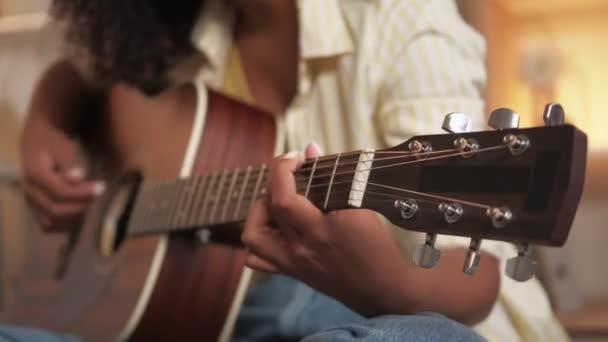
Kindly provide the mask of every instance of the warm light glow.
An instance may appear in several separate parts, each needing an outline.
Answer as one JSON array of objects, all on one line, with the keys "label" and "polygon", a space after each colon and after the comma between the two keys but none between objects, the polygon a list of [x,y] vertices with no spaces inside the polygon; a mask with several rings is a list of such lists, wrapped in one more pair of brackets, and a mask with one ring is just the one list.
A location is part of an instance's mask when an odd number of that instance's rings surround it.
[{"label": "warm light glow", "polygon": [[[522,47],[528,42],[533,41],[537,44],[544,44],[558,50],[560,57],[560,71],[553,89],[554,98],[562,103],[567,112],[567,120],[584,130],[589,136],[589,146],[591,151],[608,151],[608,45],[605,40],[608,35],[608,9],[565,14],[561,16],[526,18],[521,28],[519,39]],[[534,97],[534,90],[527,87],[532,93]]]}]

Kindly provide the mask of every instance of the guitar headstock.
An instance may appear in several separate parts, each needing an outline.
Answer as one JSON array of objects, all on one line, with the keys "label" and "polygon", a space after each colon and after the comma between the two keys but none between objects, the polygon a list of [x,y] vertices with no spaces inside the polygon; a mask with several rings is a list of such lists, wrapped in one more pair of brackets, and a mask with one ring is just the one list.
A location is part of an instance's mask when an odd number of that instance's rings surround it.
[{"label": "guitar headstock", "polygon": [[373,158],[366,163],[370,166],[362,198],[358,201],[359,207],[371,209],[382,214],[395,225],[408,229],[427,233],[426,243],[418,249],[414,258],[421,267],[432,267],[437,261],[440,252],[434,248],[436,234],[454,235],[472,238],[464,272],[475,273],[479,259],[479,246],[482,239],[500,240],[516,243],[520,254],[509,262],[507,271],[515,280],[527,280],[533,275],[534,265],[528,254],[528,244],[560,246],[566,242],[578,205],[584,181],[587,145],[586,135],[574,126],[563,124],[563,111],[559,105],[552,104],[545,107],[545,127],[518,129],[518,115],[506,108],[493,111],[489,124],[496,130],[481,132],[470,132],[471,123],[463,114],[454,113],[447,115],[443,128],[451,134],[418,136],[390,149],[374,151]]}]

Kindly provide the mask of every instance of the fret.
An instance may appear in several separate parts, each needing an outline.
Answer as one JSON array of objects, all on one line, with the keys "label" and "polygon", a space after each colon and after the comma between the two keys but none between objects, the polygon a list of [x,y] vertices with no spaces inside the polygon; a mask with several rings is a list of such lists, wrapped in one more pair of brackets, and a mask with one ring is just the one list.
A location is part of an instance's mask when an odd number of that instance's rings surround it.
[{"label": "fret", "polygon": [[317,165],[318,161],[318,157],[315,157],[309,177],[306,188],[304,197],[308,198],[311,184],[313,180]]},{"label": "fret", "polygon": [[181,219],[182,215],[182,210],[184,202],[186,197],[187,191],[187,184],[182,180],[177,180],[177,191],[174,197],[175,201],[174,209],[172,217],[170,221],[171,227],[174,230],[180,226],[179,223]]},{"label": "fret", "polygon": [[171,228],[171,220],[174,208],[175,202],[174,198],[175,188],[176,183],[170,182],[172,183],[164,183],[162,186],[160,201],[161,201],[161,210],[159,210],[159,215],[158,222],[160,222],[163,227]]},{"label": "fret", "polygon": [[228,173],[225,169],[221,175],[220,181],[217,183],[219,184],[217,188],[214,192],[213,197],[214,201],[212,210],[211,210],[208,222],[211,223],[215,223],[215,217],[217,212],[218,206],[221,201],[222,192]]},{"label": "fret", "polygon": [[149,198],[148,198],[144,184],[141,184],[137,192],[135,199],[135,203],[129,221],[128,228],[127,228],[129,232],[133,232],[141,230],[145,228],[145,224],[147,217],[150,213],[148,206]]},{"label": "fret", "polygon": [[182,222],[184,219],[184,211],[187,207],[187,203],[190,192],[190,185],[188,180],[183,179],[178,181],[179,185],[179,190],[176,197],[176,203],[175,212],[173,218],[171,222],[174,230],[175,229],[182,227]]},{"label": "fret", "polygon": [[[172,230],[193,228],[243,220],[255,201],[266,194],[267,166],[263,164],[258,168],[250,166],[244,169],[226,170],[192,178],[152,184],[142,185],[133,208],[134,213],[129,227],[134,234],[167,232]],[[362,198],[358,184],[366,184],[373,157],[373,149],[360,154],[346,155],[337,154],[332,158],[309,160],[306,166],[309,170],[308,179],[301,175],[299,192],[322,210],[332,210],[360,205]],[[331,173],[319,171],[322,169],[332,169]]]},{"label": "fret", "polygon": [[188,217],[186,225],[189,227],[193,227],[198,225],[197,218],[197,214],[200,210],[201,204],[200,202],[203,197],[202,195],[205,184],[208,178],[207,176],[197,176],[195,182],[192,199],[192,202],[188,213]]},{"label": "fret", "polygon": [[164,220],[166,216],[164,213],[166,212],[168,204],[165,193],[167,192],[166,184],[159,184],[154,194],[153,202],[152,207],[153,213],[151,216],[152,221],[150,224],[151,229],[155,231],[161,227],[165,224]]},{"label": "fret", "polygon": [[[244,169],[226,170],[196,177],[141,186],[134,205],[134,212],[130,225],[134,234],[167,232],[173,230],[207,226],[220,223],[235,222],[244,219],[255,201],[266,194],[267,165],[263,164],[258,168],[250,166]],[[351,157],[338,154],[333,158],[322,162],[317,158],[308,161],[309,172],[308,179],[302,179],[300,193],[303,194],[319,208],[332,210],[336,207],[345,207],[348,203],[349,192],[353,195],[351,199],[356,199],[352,186],[353,174],[358,180],[365,181],[364,168],[370,168],[371,158],[360,159],[360,155],[355,154]],[[321,168],[332,169],[331,173],[320,173]],[[342,200],[344,196],[344,203],[335,205]]]},{"label": "fret", "polygon": [[169,190],[172,188],[166,183],[161,183],[156,186],[156,191],[154,191],[154,196],[153,200],[152,207],[153,212],[151,217],[152,221],[150,224],[150,229],[156,231],[162,227],[167,227],[168,215],[170,204],[168,198]]},{"label": "fret", "polygon": [[246,173],[240,189],[236,207],[234,211],[233,218],[235,220],[237,220],[241,210],[242,201],[245,193],[245,189],[247,188],[249,180],[249,178],[252,168],[251,166],[247,166]]},{"label": "fret", "polygon": [[163,195],[166,191],[164,184],[160,184],[155,191],[154,194],[152,206],[153,213],[152,213],[151,217],[152,223],[151,221],[150,225],[154,230],[159,229],[162,225],[162,220],[161,220],[164,216],[162,213],[166,210],[165,207],[166,203]]},{"label": "fret", "polygon": [[329,184],[325,198],[323,208],[326,209],[328,204],[334,179],[337,167],[338,166],[341,154],[337,154],[336,160],[333,168]]},{"label": "fret", "polygon": [[201,177],[197,177],[195,178],[191,178],[183,181],[187,182],[188,194],[185,204],[182,211],[182,217],[179,223],[181,228],[187,228],[191,227],[190,221],[191,221],[190,215],[194,201],[194,197],[196,194],[197,186]]},{"label": "fret", "polygon": [[240,172],[240,169],[236,168],[238,169],[236,169],[232,171],[232,175],[230,183],[228,190],[225,195],[226,197],[225,202],[224,200],[223,208],[220,221],[223,222],[226,220],[227,211],[230,203],[231,203],[233,199],[239,195],[237,194],[233,194],[235,183]]},{"label": "fret", "polygon": [[219,173],[213,173],[209,176],[208,184],[206,188],[202,197],[203,204],[202,205],[202,209],[199,215],[199,220],[200,226],[205,226],[210,222],[206,220],[207,213],[209,210],[209,204],[211,197],[211,193],[219,176]]},{"label": "fret", "polygon": [[249,208],[246,209],[248,210],[252,207],[253,207],[254,202],[257,200],[259,192],[262,190],[261,187],[262,181],[266,172],[267,167],[266,164],[262,164],[259,170],[258,169],[258,174],[255,186],[250,202]]}]

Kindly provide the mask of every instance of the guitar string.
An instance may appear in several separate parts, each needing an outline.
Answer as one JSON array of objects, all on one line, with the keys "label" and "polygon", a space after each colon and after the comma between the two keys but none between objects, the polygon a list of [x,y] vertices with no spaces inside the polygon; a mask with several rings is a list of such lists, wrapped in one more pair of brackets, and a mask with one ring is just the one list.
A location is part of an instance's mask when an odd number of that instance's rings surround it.
[{"label": "guitar string", "polygon": [[[380,161],[396,159],[414,157],[424,157],[429,155],[433,155],[452,152],[459,151],[458,149],[448,149],[444,150],[435,151],[427,152],[405,152],[403,156],[397,156],[387,157],[370,160],[370,161]],[[342,163],[338,163],[339,166],[354,165],[361,163],[359,160],[355,161]],[[314,170],[317,171],[321,169],[331,169],[335,166],[330,163],[331,165],[324,166],[318,167],[320,166],[315,167]],[[312,167],[309,168],[301,168],[295,171],[300,172],[312,171],[313,169]],[[314,163],[314,159],[309,159],[304,160],[303,164],[307,164]],[[358,153],[359,155],[364,153],[369,154],[375,154],[371,151],[362,151]],[[335,162],[335,157],[330,160]],[[376,152],[377,155],[382,153]],[[344,157],[342,154],[340,158]]]},{"label": "guitar string", "polygon": [[[399,196],[393,194],[381,193],[365,190],[353,190],[356,192],[364,192],[366,197],[366,202],[371,203],[388,203],[395,202],[395,200],[403,200],[410,199]],[[250,208],[244,208],[244,207],[239,210],[238,214],[239,220],[234,220],[234,222],[242,222],[246,216]],[[439,204],[442,202],[431,199],[417,198],[411,198],[419,202],[435,204]],[[182,226],[184,227],[176,227],[170,228],[173,230],[181,230],[192,229],[195,227]],[[342,204],[345,202],[342,200],[338,200],[334,199],[329,201],[330,204]],[[335,193],[335,195],[343,195],[352,192],[348,190],[343,190]],[[369,197],[377,196],[384,197],[390,199],[385,199],[369,198]],[[318,196],[324,197],[324,194],[315,194]],[[210,225],[217,224],[214,222],[209,222]],[[223,221],[219,220],[218,223],[222,223]],[[462,203],[466,205],[465,202],[460,202]]]},{"label": "guitar string", "polygon": [[[370,183],[373,186],[385,187],[394,190],[415,194],[422,196],[434,197],[434,198],[446,200],[487,209],[490,206],[482,204],[455,199],[447,197],[428,194],[411,190],[387,186],[380,184]],[[457,153],[449,154],[435,157],[427,158],[404,162],[367,168],[368,169],[359,170],[359,172],[390,167],[394,167],[403,165],[419,163],[427,161],[464,155],[462,151]],[[500,145],[498,146],[490,147],[476,150],[468,153],[475,154],[508,147],[505,145]],[[343,175],[348,174],[348,175],[356,173],[358,171],[350,171],[337,173],[334,175]],[[252,200],[252,197],[246,196],[241,200],[246,202]],[[315,178],[326,177],[327,175],[312,176]],[[227,198],[222,198],[220,193],[220,201],[227,200]],[[404,156],[400,156],[400,158],[404,158]],[[395,157],[389,157],[392,159]]]},{"label": "guitar string", "polygon": [[[429,193],[420,192],[403,188],[394,187],[376,183],[368,182],[364,182],[359,180],[353,179],[353,181],[364,183],[369,186],[374,186],[407,193],[422,196],[433,198],[443,201],[447,201],[456,202],[465,205],[473,207],[477,207],[483,209],[487,209],[491,208],[491,205],[479,203],[463,200],[453,198],[445,196],[434,195]],[[351,181],[342,181],[338,182],[334,182],[333,184],[344,184],[351,183]],[[342,190],[346,192],[355,191],[361,191],[363,190],[351,189],[347,190]],[[367,190],[363,191],[367,194]],[[326,194],[318,194],[324,196]],[[331,194],[338,194],[336,192]],[[404,199],[403,197],[398,199]]]},{"label": "guitar string", "polygon": [[[248,171],[249,166],[244,168],[226,169],[219,171],[213,171],[209,173],[185,178],[173,179],[165,181],[144,182],[142,185],[144,190],[150,190],[155,187],[162,187],[167,186],[174,187],[178,183],[184,181],[196,181],[197,178],[210,177],[216,177],[221,175],[224,173],[229,173],[228,178],[232,177],[236,174],[236,178],[250,171],[250,174],[259,173],[262,169],[259,167],[253,167]],[[387,157],[374,159],[373,161],[382,161],[396,159],[424,156],[459,151],[456,149],[447,149],[445,150],[434,151],[425,153],[406,151],[355,151],[342,154],[341,157],[352,155],[369,154],[401,154],[398,156]],[[335,161],[336,155],[331,155],[323,158],[319,157],[316,161],[324,161],[326,160]],[[354,161],[352,162],[338,163],[338,167],[358,164],[360,161]],[[314,169],[317,170],[329,168],[333,169],[334,164],[326,166],[319,166]],[[314,163],[315,158],[308,158],[302,164]],[[300,168],[294,172],[294,174],[313,169]]]},{"label": "guitar string", "polygon": [[[343,175],[353,175],[358,172],[364,172],[386,168],[420,163],[428,161],[448,158],[462,156],[462,152],[433,157],[429,158],[419,159],[411,161],[401,162],[386,165],[374,166],[359,170],[338,172],[334,173],[334,176]],[[509,148],[505,145],[500,145],[481,149],[470,152],[476,154],[478,153],[487,152],[504,148]],[[298,182],[306,182],[306,184],[311,177],[299,178],[295,176],[296,186],[298,186]],[[312,178],[317,179],[330,176],[333,174],[324,174],[318,175],[314,174]],[[331,183],[323,183],[321,184],[316,184],[310,186],[315,187],[327,186]],[[220,198],[225,199],[227,198],[222,196],[223,193],[219,194],[214,194],[212,190],[212,195],[219,195]],[[245,186],[244,191],[249,192],[250,188],[251,187]],[[244,199],[251,198],[245,195]],[[331,184],[338,184],[340,183],[334,182]],[[219,187],[214,189],[220,189]]]},{"label": "guitar string", "polygon": [[[462,200],[444,196],[440,196],[422,192],[420,192],[403,188],[393,187],[382,184],[361,181],[354,178],[351,180],[332,182],[332,185],[346,184],[354,182],[366,183],[368,185],[386,188],[397,191],[405,192],[411,194],[415,194],[419,196],[425,196],[445,201],[449,201],[458,203],[469,206],[476,207],[483,209],[487,209],[491,208],[491,205],[485,204]],[[490,151],[493,149],[503,148],[503,146],[497,146],[493,147],[482,149],[475,152],[485,152]],[[431,158],[426,158],[428,159],[399,163],[401,165],[418,162],[428,161]],[[311,185],[310,188],[329,186],[330,183],[319,184]],[[433,158],[436,159],[457,155],[461,155],[459,152],[458,154],[435,157]],[[395,166],[396,165],[384,165],[377,167],[372,167],[371,169]],[[251,201],[253,197],[251,196],[245,196],[243,200]],[[298,189],[298,185],[296,182],[296,190],[301,193],[301,189]],[[341,174],[351,174],[356,172],[344,172]]]},{"label": "guitar string", "polygon": [[[367,199],[367,195],[380,196],[387,197],[393,200],[381,200],[384,201],[405,200],[409,199],[413,199],[417,201],[439,204],[443,202],[442,200],[438,200],[435,198],[440,196],[427,196],[433,198],[431,199],[420,198],[416,197],[408,198],[388,193],[383,193],[366,190],[359,190],[355,189],[353,190],[343,190],[335,193],[335,195],[342,195],[349,194],[354,191],[355,192],[362,192],[366,195],[364,196],[366,202],[370,201],[374,202],[381,201],[379,200],[371,200]],[[484,209],[488,209],[488,206],[479,205],[475,205],[476,203],[472,202],[459,200],[455,199],[449,199],[455,202],[457,202],[470,207]],[[338,200],[334,199],[334,203],[343,204],[343,199]],[[413,192],[414,195],[424,196],[427,195],[423,193]],[[316,196],[325,196],[322,194],[316,194]]]},{"label": "guitar string", "polygon": [[[392,198],[390,199],[368,199],[365,201],[375,203],[394,202],[395,199],[404,199],[398,196],[387,194],[370,192],[366,192],[366,196],[378,196]],[[144,231],[138,230],[134,231],[132,235],[135,235],[145,233],[162,232],[168,230],[161,226],[154,226],[148,228]],[[194,229],[198,226],[193,222],[194,226],[189,225],[183,226],[176,226],[167,228],[172,231],[181,231],[190,229]],[[231,222],[242,222],[245,218],[250,208],[241,208],[239,212],[238,219]],[[416,199],[421,202],[438,203],[431,200],[420,199]],[[336,204],[344,203],[334,200],[328,203]],[[212,225],[216,224],[216,222],[208,222],[207,225]],[[341,191],[338,193],[343,194],[348,193],[348,191]],[[219,220],[218,223],[221,223],[225,221]]]},{"label": "guitar string", "polygon": [[[509,147],[505,145],[498,145],[495,146],[484,148],[469,152],[458,152],[434,157],[419,159],[391,164],[386,165],[374,166],[364,169],[359,170],[338,172],[334,174],[334,176],[343,175],[349,175],[359,172],[363,172],[385,168],[420,163],[427,161],[449,158],[469,154],[473,155],[478,153],[501,149]],[[369,162],[377,162],[396,159],[414,157],[418,156],[406,156],[390,157],[371,160]],[[308,181],[310,178],[306,175],[302,174],[298,174],[301,169],[294,171],[296,182],[302,180]],[[222,171],[220,172],[216,172],[206,175],[193,177],[187,180],[191,180],[197,177],[216,177],[227,171]],[[319,178],[332,176],[332,172],[325,174],[316,174],[312,176],[313,180]],[[159,186],[168,185],[172,187],[175,186],[174,184],[167,183],[163,184],[156,184],[150,187],[144,189],[144,191],[149,190],[155,186]],[[338,168],[347,165],[359,164],[359,160],[357,162],[338,164]],[[456,151],[453,149],[434,152],[435,154]],[[248,184],[243,191],[248,191],[256,184]],[[213,189],[218,189],[223,188],[215,182]],[[176,182],[183,181],[183,179],[178,180],[173,180],[170,182]],[[231,178],[235,176],[233,175],[227,175],[226,178]],[[250,172],[259,172],[261,169],[257,169]],[[262,177],[267,177],[267,170]],[[237,182],[237,184],[242,185],[242,183]],[[335,168],[332,164],[331,169]],[[213,195],[219,195],[212,192]],[[305,176],[305,179],[300,178]]]},{"label": "guitar string", "polygon": [[[369,167],[364,169],[352,171],[347,171],[339,173],[335,173],[335,175],[346,175],[353,174],[359,172],[363,172],[385,168],[406,165],[411,164],[415,164],[435,160],[467,155],[467,154],[474,155],[479,153],[491,151],[506,148],[509,146],[503,145],[491,146],[493,147],[482,148],[469,152],[461,152],[433,157],[415,160],[411,161],[401,162],[393,164]],[[312,177],[326,177],[329,175],[325,174],[316,176],[316,175]],[[370,160],[371,163],[375,160]],[[379,159],[380,162],[383,159]]]}]

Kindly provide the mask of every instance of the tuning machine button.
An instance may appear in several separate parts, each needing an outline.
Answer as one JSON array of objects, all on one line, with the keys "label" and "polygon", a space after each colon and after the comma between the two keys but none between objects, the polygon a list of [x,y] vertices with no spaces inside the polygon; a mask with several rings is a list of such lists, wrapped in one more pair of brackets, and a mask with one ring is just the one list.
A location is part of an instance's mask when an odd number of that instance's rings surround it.
[{"label": "tuning machine button", "polygon": [[416,247],[413,256],[413,261],[417,266],[425,268],[431,268],[435,266],[440,258],[441,252],[434,247],[436,239],[436,234],[427,234],[425,239],[425,243],[421,245]]},{"label": "tuning machine button", "polygon": [[408,144],[408,148],[411,152],[416,154],[416,157],[421,157],[432,152],[432,146],[430,143],[426,142],[421,142],[417,140],[413,140]]},{"label": "tuning machine button", "polygon": [[550,103],[545,106],[543,115],[543,119],[546,126],[556,126],[563,125],[565,120],[565,114],[562,106],[558,103]]},{"label": "tuning machine button", "polygon": [[488,125],[493,128],[497,130],[509,129],[514,128],[518,128],[519,126],[520,117],[518,113],[508,108],[498,108],[492,112],[488,121]]},{"label": "tuning machine button", "polygon": [[530,256],[530,252],[528,244],[523,243],[517,245],[518,252],[517,256],[508,260],[506,266],[506,272],[508,276],[514,280],[521,282],[525,282],[533,277],[536,271],[536,263]]},{"label": "tuning machine button", "polygon": [[442,214],[443,212],[446,222],[451,224],[456,222],[463,216],[464,210],[462,206],[458,203],[444,203],[439,204],[438,209]]},{"label": "tuning machine button", "polygon": [[460,150],[461,153],[464,158],[468,158],[473,157],[475,153],[479,148],[479,144],[476,139],[470,138],[468,139],[461,137],[455,140],[453,144],[456,149]]},{"label": "tuning machine button", "polygon": [[463,272],[468,275],[474,275],[478,268],[481,256],[480,253],[481,239],[471,239],[468,252],[467,253],[463,267]]},{"label": "tuning machine button", "polygon": [[527,151],[531,144],[529,138],[524,135],[520,135],[508,134],[504,136],[503,141],[508,147],[511,154],[515,156],[521,155]]},{"label": "tuning machine button", "polygon": [[510,209],[506,207],[492,207],[488,208],[486,212],[487,216],[491,218],[492,223],[495,228],[502,228],[506,227],[513,218],[513,215]]},{"label": "tuning machine button", "polygon": [[418,211],[419,207],[417,203],[414,199],[406,199],[402,200],[396,200],[394,203],[395,208],[400,209],[401,213],[401,216],[405,219],[409,219],[413,218]]},{"label": "tuning machine button", "polygon": [[461,113],[457,112],[453,112],[446,115],[441,128],[447,132],[455,134],[456,133],[467,133],[472,131],[472,122],[468,115]]}]

